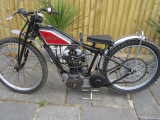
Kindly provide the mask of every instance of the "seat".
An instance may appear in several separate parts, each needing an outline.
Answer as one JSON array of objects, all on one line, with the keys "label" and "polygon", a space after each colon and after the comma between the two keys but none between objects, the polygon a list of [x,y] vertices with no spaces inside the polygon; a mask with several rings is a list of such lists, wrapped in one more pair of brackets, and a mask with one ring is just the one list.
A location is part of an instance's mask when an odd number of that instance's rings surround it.
[{"label": "seat", "polygon": [[114,42],[111,36],[109,35],[95,35],[93,36],[87,36],[87,42],[91,42],[96,43],[108,45],[113,45],[114,43]]}]

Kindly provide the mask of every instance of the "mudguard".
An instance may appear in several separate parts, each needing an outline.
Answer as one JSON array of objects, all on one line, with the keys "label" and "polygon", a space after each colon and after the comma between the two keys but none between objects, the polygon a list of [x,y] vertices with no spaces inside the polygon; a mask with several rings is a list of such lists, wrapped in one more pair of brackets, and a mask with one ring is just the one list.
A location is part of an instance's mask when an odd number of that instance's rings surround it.
[{"label": "mudguard", "polygon": [[[42,45],[38,42],[40,41],[36,41],[38,40],[28,38],[28,40],[32,41],[33,42],[40,48],[42,48]],[[19,35],[21,31],[17,30],[11,30],[12,33],[15,34]],[[22,36],[26,35],[24,34],[26,33],[22,33]]]},{"label": "mudguard", "polygon": [[[144,36],[143,37],[140,35],[133,35],[131,36],[127,36],[119,39],[115,42],[113,46],[110,47],[110,51],[111,50],[117,46],[118,45],[126,41],[136,39],[142,40],[143,38],[143,40],[147,38]],[[107,55],[108,53],[108,49],[107,49],[104,54]]]}]

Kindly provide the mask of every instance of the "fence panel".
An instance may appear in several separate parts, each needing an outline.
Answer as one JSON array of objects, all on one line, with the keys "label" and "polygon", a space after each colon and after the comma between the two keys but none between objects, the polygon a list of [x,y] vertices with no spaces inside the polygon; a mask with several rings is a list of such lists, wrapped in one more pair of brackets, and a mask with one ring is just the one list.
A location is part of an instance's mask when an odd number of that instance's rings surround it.
[{"label": "fence panel", "polygon": [[[151,28],[151,27],[147,25],[145,21],[149,20],[150,17],[155,18],[156,18],[157,14],[160,14],[160,0],[65,0],[69,3],[70,5],[70,3],[79,8],[83,8],[83,9],[80,13],[80,15],[85,14],[83,15],[87,16],[84,20],[79,22],[72,26],[72,28],[77,28],[81,26],[86,26],[86,27],[76,30],[72,31],[72,30],[68,28],[66,32],[70,34],[72,36],[77,39],[79,39],[79,33],[84,31],[84,35],[85,43],[87,43],[86,41],[87,35],[99,35],[110,34],[113,38],[115,41],[119,38],[123,36],[129,35],[135,33],[137,29],[143,29],[145,32],[146,36],[155,42],[160,45],[160,36],[155,33]],[[17,14],[15,18],[8,22],[5,19],[13,13],[17,8],[17,4],[18,0],[1,0],[0,9],[0,39],[11,36],[15,36],[9,32],[11,31],[9,30],[16,29],[21,29],[24,23]],[[38,1],[39,0],[34,0],[30,1],[28,0],[23,0],[22,4],[21,2],[21,7],[23,7],[27,10],[32,11],[37,9]],[[104,47],[104,45],[97,45],[100,47]]]}]

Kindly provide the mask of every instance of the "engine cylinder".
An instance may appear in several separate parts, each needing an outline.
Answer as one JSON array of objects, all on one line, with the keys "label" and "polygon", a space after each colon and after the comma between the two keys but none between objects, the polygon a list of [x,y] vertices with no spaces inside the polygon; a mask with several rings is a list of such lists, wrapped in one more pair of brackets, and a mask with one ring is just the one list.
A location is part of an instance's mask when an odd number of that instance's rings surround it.
[{"label": "engine cylinder", "polygon": [[62,58],[66,61],[70,69],[71,74],[77,74],[79,69],[78,69],[80,66],[82,61],[85,61],[83,60],[84,58],[83,53],[81,49],[76,46],[77,47],[73,46],[70,46],[72,47],[67,47],[63,53],[63,54]]}]

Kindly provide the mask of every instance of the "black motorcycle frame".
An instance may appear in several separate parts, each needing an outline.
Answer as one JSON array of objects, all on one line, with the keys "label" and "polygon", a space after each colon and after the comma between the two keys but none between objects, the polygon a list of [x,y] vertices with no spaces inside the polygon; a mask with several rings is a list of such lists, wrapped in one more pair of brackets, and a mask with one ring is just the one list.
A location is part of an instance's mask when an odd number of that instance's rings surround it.
[{"label": "black motorcycle frame", "polygon": [[[98,63],[98,67],[97,65],[95,69],[99,69],[100,63],[102,56],[105,57],[105,59],[108,59],[118,64],[117,67],[120,66],[122,66],[128,69],[129,73],[127,73],[121,77],[112,82],[107,84],[106,86],[111,85],[118,82],[119,81],[125,77],[133,73],[134,71],[131,70],[131,68],[129,68],[122,64],[110,58],[108,55],[110,52],[110,47],[112,47],[108,45],[108,51],[106,54],[104,50],[95,47],[95,43],[94,42],[92,46],[82,43],[84,42],[80,42],[72,37],[56,28],[56,27],[48,25],[49,26],[41,26],[42,18],[39,17],[35,15],[33,15],[29,18],[31,19],[27,19],[26,23],[20,33],[19,37],[19,41],[23,39],[21,39],[22,34],[24,36],[23,45],[22,43],[22,47],[20,50],[20,45],[19,43],[18,60],[17,58],[18,64],[18,68],[16,69],[21,69],[25,64],[26,60],[27,62],[28,52],[30,52],[26,49],[25,49],[28,38],[30,38],[34,39],[38,36],[40,40],[42,40],[44,44],[44,47],[46,51],[59,70],[60,74],[66,73],[66,72],[63,68],[59,60],[53,52],[50,46],[58,46],[54,44],[46,44],[45,40],[44,40],[39,31],[41,28],[49,30],[54,30],[65,36],[70,39],[73,43],[70,45],[69,46],[80,46],[89,51],[95,54],[93,58],[89,68],[88,71],[87,76],[89,76],[91,75],[91,71],[98,55],[100,55],[101,57]],[[23,63],[21,63],[22,61],[22,57],[24,54],[25,52],[25,58]],[[28,25],[27,31],[24,35],[23,32],[24,30],[27,26]],[[57,45],[60,46],[66,46],[68,45]],[[28,41],[31,43],[32,43],[32,41]],[[29,14],[33,14],[32,12]]]}]

